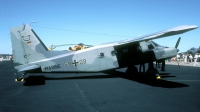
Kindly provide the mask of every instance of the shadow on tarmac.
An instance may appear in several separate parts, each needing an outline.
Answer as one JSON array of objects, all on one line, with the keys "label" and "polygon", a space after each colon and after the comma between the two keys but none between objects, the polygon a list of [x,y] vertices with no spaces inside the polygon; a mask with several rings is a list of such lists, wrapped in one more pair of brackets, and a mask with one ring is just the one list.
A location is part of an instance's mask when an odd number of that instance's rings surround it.
[{"label": "shadow on tarmac", "polygon": [[[147,77],[147,75],[143,74],[135,74],[130,77],[131,76],[127,76],[124,72],[115,71],[115,72],[107,74],[99,75],[82,76],[68,77],[63,77],[57,78],[41,76],[30,76],[27,78],[25,80],[24,86],[28,86],[43,85],[45,84],[45,80],[66,80],[83,79],[96,79],[113,78],[122,78],[133,81],[143,84],[149,85],[150,86],[166,88],[173,88],[188,87],[189,85],[184,84],[176,82],[169,81],[161,79],[158,79]],[[161,78],[171,77],[175,77],[176,76],[172,76],[168,75],[171,73],[162,73],[160,74]]]},{"label": "shadow on tarmac", "polygon": [[45,84],[45,76],[39,75],[41,76],[30,76],[27,78],[25,78],[25,83],[22,85],[26,86],[30,86],[43,85]]},{"label": "shadow on tarmac", "polygon": [[[122,72],[119,74],[123,77],[122,78],[133,81],[143,84],[144,84],[155,87],[170,88],[177,88],[186,87],[190,86],[182,83],[181,83],[169,81],[161,79],[156,79],[155,77],[153,78],[146,75],[148,74],[141,73],[135,74],[131,76],[126,76],[126,74]],[[162,78],[177,77],[176,76],[172,76],[168,75],[171,73],[161,73],[159,74],[161,77]],[[122,74],[124,75],[121,75]]]},{"label": "shadow on tarmac", "polygon": [[[123,78],[134,81],[139,83],[144,84],[151,86],[157,87],[168,88],[177,88],[186,87],[190,86],[182,83],[181,83],[169,81],[161,79],[152,78],[142,75],[144,76],[136,76],[130,77],[126,78],[128,77],[123,77]],[[172,77],[176,77],[174,76],[165,76],[161,75],[161,78]]]}]

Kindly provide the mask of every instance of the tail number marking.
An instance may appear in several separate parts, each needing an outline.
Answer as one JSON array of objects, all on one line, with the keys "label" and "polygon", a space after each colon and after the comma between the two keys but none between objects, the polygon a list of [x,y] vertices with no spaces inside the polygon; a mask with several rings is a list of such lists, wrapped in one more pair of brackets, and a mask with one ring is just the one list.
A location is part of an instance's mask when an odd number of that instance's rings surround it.
[{"label": "tail number marking", "polygon": [[79,61],[75,60],[72,62],[65,62],[64,65],[65,67],[69,67],[73,65],[73,66],[77,66],[82,64],[86,64],[86,59],[80,59]]}]

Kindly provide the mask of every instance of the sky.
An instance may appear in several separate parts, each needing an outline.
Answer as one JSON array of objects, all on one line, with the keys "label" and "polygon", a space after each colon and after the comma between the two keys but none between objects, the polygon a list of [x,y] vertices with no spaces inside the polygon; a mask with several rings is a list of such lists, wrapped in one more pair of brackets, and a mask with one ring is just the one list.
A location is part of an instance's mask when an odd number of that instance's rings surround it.
[{"label": "sky", "polygon": [[[0,54],[12,54],[10,32],[10,28],[24,24],[31,24],[32,29],[34,30],[46,46],[48,47],[52,45],[73,44],[83,43],[89,45],[98,45],[104,43],[112,42],[145,35],[182,25],[195,25],[200,26],[200,0],[130,0],[0,0]],[[174,47],[178,38],[181,37],[180,43],[178,47],[181,53],[193,47],[199,48],[200,44],[200,28],[182,34],[153,40],[157,43],[164,46]],[[57,47],[56,50],[66,50],[69,46]],[[35,20],[38,23],[30,23]]]}]

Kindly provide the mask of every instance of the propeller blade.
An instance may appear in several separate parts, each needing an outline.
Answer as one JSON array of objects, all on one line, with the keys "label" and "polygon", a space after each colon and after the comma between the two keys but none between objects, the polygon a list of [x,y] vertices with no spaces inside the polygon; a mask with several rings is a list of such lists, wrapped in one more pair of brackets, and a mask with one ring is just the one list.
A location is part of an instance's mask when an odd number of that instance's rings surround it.
[{"label": "propeller blade", "polygon": [[180,67],[178,60],[177,61],[179,69]]},{"label": "propeller blade", "polygon": [[[181,38],[182,37],[179,37],[175,46],[175,47],[177,50],[177,52],[179,52],[179,48],[178,50],[177,48],[180,42]],[[180,67],[178,60],[176,55],[176,60],[178,64],[179,69]]]},{"label": "propeller blade", "polygon": [[178,39],[176,44],[175,47],[176,48],[177,48],[181,39],[181,37],[178,38],[180,39]]}]

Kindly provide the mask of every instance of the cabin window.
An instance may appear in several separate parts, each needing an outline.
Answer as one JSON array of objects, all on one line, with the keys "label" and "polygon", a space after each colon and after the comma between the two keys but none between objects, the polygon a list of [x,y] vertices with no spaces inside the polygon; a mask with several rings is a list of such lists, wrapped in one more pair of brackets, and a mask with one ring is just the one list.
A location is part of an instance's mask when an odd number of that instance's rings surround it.
[{"label": "cabin window", "polygon": [[99,58],[103,58],[104,57],[104,53],[99,53]]}]

